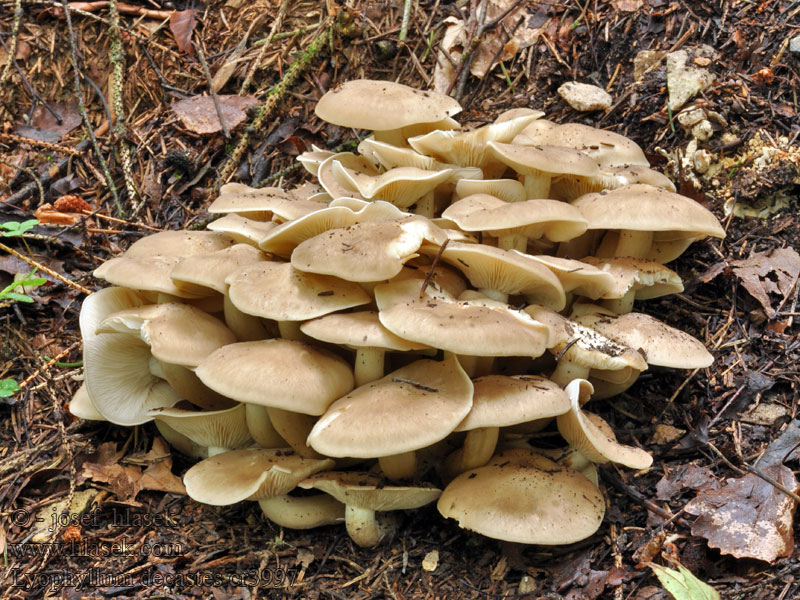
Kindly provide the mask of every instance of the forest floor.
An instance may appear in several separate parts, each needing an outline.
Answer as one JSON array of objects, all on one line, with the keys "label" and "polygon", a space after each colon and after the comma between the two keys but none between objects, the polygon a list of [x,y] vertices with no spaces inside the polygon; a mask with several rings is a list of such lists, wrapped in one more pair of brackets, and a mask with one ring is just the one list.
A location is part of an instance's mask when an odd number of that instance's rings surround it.
[{"label": "forest floor", "polygon": [[[798,317],[800,154],[800,54],[791,40],[800,36],[800,8],[796,2],[773,0],[582,0],[555,2],[491,0],[489,15],[481,17],[477,2],[413,1],[405,41],[400,41],[403,1],[357,0],[344,7],[331,1],[227,0],[200,4],[138,0],[123,6],[117,30],[108,3],[70,3],[69,20],[61,3],[0,0],[0,225],[37,218],[41,223],[19,235],[5,226],[0,248],[0,290],[31,269],[30,259],[52,271],[44,285],[24,289],[33,302],[0,302],[0,597],[94,598],[540,598],[657,600],[668,597],[646,562],[685,567],[728,599],[787,599],[800,597],[800,564],[795,546],[792,489],[796,490],[800,345]],[[712,368],[691,372],[652,368],[626,394],[595,404],[623,441],[643,445],[654,453],[654,466],[642,474],[603,465],[599,475],[607,503],[606,519],[596,535],[571,546],[514,546],[464,531],[429,507],[406,514],[397,536],[373,550],[356,547],[339,526],[307,531],[282,530],[265,520],[254,502],[219,508],[202,505],[178,492],[190,459],[166,453],[152,424],[129,429],[75,418],[65,408],[82,377],[78,316],[84,295],[105,285],[90,275],[95,267],[152,231],[204,226],[220,183],[231,180],[253,185],[295,185],[308,176],[293,159],[312,145],[337,148],[355,139],[355,132],[321,122],[314,114],[315,100],[336,84],[354,78],[391,79],[422,89],[444,84],[466,109],[456,118],[467,127],[481,126],[511,107],[536,107],[556,122],[579,122],[624,134],[642,146],[654,167],[715,213],[727,229],[726,239],[701,241],[671,265],[685,281],[684,293],[637,306],[704,341],[716,359]],[[247,129],[251,111],[228,133],[202,129],[217,120],[213,105],[177,105],[179,101],[207,94],[211,76],[231,112],[249,103],[275,103],[258,128]],[[576,112],[557,93],[560,84],[573,80],[602,86],[614,100],[607,111]],[[467,42],[455,50],[451,71],[434,69],[448,19],[465,21]],[[678,83],[671,76],[706,79],[703,88],[673,110],[667,104]],[[683,509],[697,495],[725,510],[725,524]],[[709,126],[694,143],[691,127],[704,116]],[[476,75],[458,67],[462,51],[473,59]],[[76,102],[75,80],[80,79],[84,114]],[[122,111],[126,128],[108,126]],[[253,96],[237,103],[223,95]]]}]

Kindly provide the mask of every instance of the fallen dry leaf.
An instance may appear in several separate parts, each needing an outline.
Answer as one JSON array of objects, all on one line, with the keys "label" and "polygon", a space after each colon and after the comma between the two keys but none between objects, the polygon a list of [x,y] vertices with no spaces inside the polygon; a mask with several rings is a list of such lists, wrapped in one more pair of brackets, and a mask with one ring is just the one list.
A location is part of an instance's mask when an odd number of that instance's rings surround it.
[{"label": "fallen dry leaf", "polygon": [[466,41],[466,33],[463,20],[451,16],[442,21],[447,24],[437,57],[433,78],[433,90],[438,93],[446,93],[455,75]]},{"label": "fallen dry leaf", "polygon": [[155,437],[150,451],[142,457],[142,461],[151,462],[143,473],[140,481],[141,489],[152,490],[187,495],[182,480],[171,472],[172,464],[171,452],[166,442],[161,437]]},{"label": "fallen dry leaf", "polygon": [[53,205],[46,203],[38,207],[33,215],[43,224],[56,225],[72,225],[80,221],[83,215],[72,212],[62,212],[54,209]]},{"label": "fallen dry leaf", "polygon": [[55,210],[68,213],[80,213],[83,211],[91,211],[92,209],[90,204],[78,196],[69,194],[71,195],[64,195],[55,200],[53,207]]},{"label": "fallen dry leaf", "polygon": [[762,305],[768,317],[772,319],[777,315],[772,305],[770,294],[778,296],[781,300],[791,293],[800,273],[800,256],[793,248],[783,248],[772,251],[753,253],[748,259],[733,261],[731,265],[733,271],[740,280],[745,289]]},{"label": "fallen dry leaf", "polygon": [[29,123],[17,125],[14,130],[18,135],[39,141],[57,143],[67,134],[81,124],[82,119],[79,113],[77,103],[71,102],[67,103],[58,103],[49,105],[58,116],[58,119],[49,111],[41,105],[37,106],[34,110]]},{"label": "fallen dry leaf", "polygon": [[677,570],[671,569],[651,562],[648,566],[650,567],[663,586],[671,595],[676,600],[720,600],[720,595],[716,590],[696,577],[685,567],[678,563]]},{"label": "fallen dry leaf", "polygon": [[[685,511],[698,517],[692,527],[692,534],[706,538],[710,546],[737,558],[752,558],[772,562],[780,557],[788,557],[792,555],[794,545],[792,525],[797,503],[793,499],[756,475],[748,473],[744,477],[728,479],[721,489],[702,491],[685,506]],[[800,487],[791,470],[783,465],[762,466],[762,472],[796,494]]]},{"label": "fallen dry leaf", "polygon": [[195,10],[187,10],[175,12],[170,15],[170,30],[174,37],[179,50],[193,57],[196,52],[191,42],[191,38],[196,25]]},{"label": "fallen dry leaf", "polygon": [[95,481],[101,482],[109,484],[113,492],[121,502],[132,502],[141,489],[141,470],[132,466],[124,466],[117,464],[84,463],[83,468],[83,475]]},{"label": "fallen dry leaf", "polygon": [[696,491],[706,491],[720,488],[717,479],[708,467],[701,467],[691,463],[666,472],[666,473],[656,485],[657,495],[657,499],[667,501],[671,500],[682,492],[687,488]]},{"label": "fallen dry leaf", "polygon": [[615,10],[622,12],[634,12],[638,10],[643,5],[643,0],[610,0]]},{"label": "fallen dry leaf", "polygon": [[[216,133],[222,130],[213,100],[210,96],[197,96],[171,104],[172,108],[187,129],[200,134],[207,134]],[[223,116],[228,129],[231,130],[245,120],[247,108],[258,104],[258,100],[253,96],[220,95],[218,98]]]}]

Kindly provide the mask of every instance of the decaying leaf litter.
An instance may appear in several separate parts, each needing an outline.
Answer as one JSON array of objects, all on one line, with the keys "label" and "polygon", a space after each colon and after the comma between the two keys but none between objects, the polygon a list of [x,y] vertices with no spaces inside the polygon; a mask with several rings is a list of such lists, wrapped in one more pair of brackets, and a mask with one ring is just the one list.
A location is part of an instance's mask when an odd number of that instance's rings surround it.
[{"label": "decaying leaf litter", "polygon": [[[0,380],[13,379],[23,389],[3,399],[0,542],[18,544],[31,532],[30,524],[9,519],[63,502],[77,508],[89,505],[81,490],[96,489],[90,514],[99,516],[81,527],[68,524],[53,531],[52,541],[117,540],[128,544],[126,551],[103,557],[61,556],[10,558],[4,577],[92,567],[102,572],[132,574],[114,595],[151,597],[158,586],[142,584],[144,574],[235,573],[257,568],[291,569],[296,585],[281,592],[304,597],[532,596],[658,598],[658,581],[644,565],[679,563],[729,598],[791,598],[799,593],[792,541],[774,557],[760,554],[716,527],[710,550],[702,523],[693,516],[724,490],[739,504],[748,488],[775,500],[758,513],[787,537],[794,507],[775,484],[796,488],[798,55],[790,50],[799,9],[788,2],[698,4],[659,1],[581,3],[562,7],[524,2],[525,19],[500,26],[468,3],[414,5],[402,45],[402,4],[359,3],[328,20],[328,8],[315,3],[218,3],[194,14],[197,25],[186,44],[186,18],[177,33],[170,9],[152,15],[134,6],[122,15],[119,37],[126,54],[120,95],[128,129],[114,138],[108,133],[115,73],[107,56],[115,39],[107,7],[86,7],[96,18],[70,10],[72,37],[62,9],[24,3],[15,26],[13,2],[4,2],[2,174],[5,200],[0,204],[0,222],[26,221],[44,204],[73,194],[89,204],[91,215],[65,227],[49,220],[47,209],[37,212],[44,224],[19,236],[3,236],[4,245],[63,277],[24,290],[36,302],[4,306]],[[597,409],[624,441],[659,443],[654,468],[642,476],[602,469],[609,507],[601,533],[572,547],[511,547],[463,532],[423,511],[410,517],[393,543],[376,550],[358,550],[335,528],[305,533],[277,530],[247,504],[218,510],[151,490],[172,483],[163,471],[150,471],[161,460],[153,428],[133,432],[77,422],[62,408],[77,388],[80,368],[65,366],[81,359],[76,320],[83,288],[96,289],[89,273],[147,232],[204,224],[220,173],[248,184],[296,180],[301,173],[292,168],[294,156],[314,144],[344,147],[354,135],[313,117],[313,104],[331,85],[354,77],[390,78],[418,87],[429,87],[448,18],[463,21],[467,34],[463,50],[471,59],[479,28],[505,62],[478,76],[455,61],[451,90],[467,108],[470,125],[491,121],[498,112],[514,106],[533,106],[557,121],[581,121],[631,136],[678,185],[724,218],[723,205],[748,207],[767,218],[726,217],[728,238],[700,245],[674,264],[688,291],[668,301],[648,303],[649,313],[704,340],[715,354],[714,368],[689,375],[648,372],[628,393]],[[245,124],[226,133],[200,134],[185,123],[172,105],[205,94],[209,87],[203,59],[212,77],[222,69],[238,68],[219,91],[221,96],[251,94],[264,103],[267,91],[294,72],[269,115],[246,114],[248,122],[261,117],[258,131],[248,131]],[[80,56],[86,110],[106,163],[97,160],[81,127],[65,132],[42,115],[41,108],[23,125],[33,104],[29,89],[75,121],[72,47]],[[607,113],[573,111],[555,92],[563,82],[599,83],[615,102]],[[32,265],[4,252],[0,284],[30,272]],[[217,597],[244,597],[235,578],[217,585]],[[143,542],[172,544],[172,556],[144,555]],[[698,88],[682,107],[667,103],[688,85]],[[236,164],[225,163],[246,132],[250,139]],[[128,527],[113,527],[112,514],[140,514]],[[515,31],[536,31],[535,39],[509,45]],[[695,477],[675,483],[668,494],[657,482],[674,482],[690,469]],[[110,175],[124,213],[117,210],[105,178]],[[178,455],[171,470],[181,476],[190,463]],[[189,597],[205,595],[197,585],[174,590]],[[45,198],[40,197],[30,170],[38,171]],[[206,122],[214,122],[216,106],[207,106]],[[126,178],[135,189],[135,198],[125,197]],[[299,56],[308,66],[290,71]],[[772,564],[745,557],[776,558]]]}]

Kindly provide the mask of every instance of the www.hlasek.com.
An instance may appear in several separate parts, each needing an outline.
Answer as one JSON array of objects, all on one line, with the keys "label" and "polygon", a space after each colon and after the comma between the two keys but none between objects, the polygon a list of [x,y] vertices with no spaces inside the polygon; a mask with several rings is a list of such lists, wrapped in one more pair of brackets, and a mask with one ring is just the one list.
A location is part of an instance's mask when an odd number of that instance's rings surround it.
[{"label": "www.hlasek.com", "polygon": [[171,589],[180,589],[193,586],[210,587],[229,585],[251,587],[290,587],[298,573],[291,569],[271,568],[246,570],[235,573],[223,573],[202,571],[193,573],[141,573],[131,574],[111,573],[97,569],[91,569],[78,573],[68,571],[25,573],[21,570],[12,568],[9,574],[10,586],[27,591],[46,589],[57,591],[70,588],[79,589],[95,589],[104,587],[165,586]]},{"label": "www.hlasek.com", "polygon": [[185,552],[183,544],[179,542],[152,542],[139,545],[125,542],[113,542],[86,540],[82,540],[78,542],[30,543],[8,544],[7,548],[9,556],[19,559],[43,557],[55,557],[62,556],[103,558],[113,556],[174,557],[182,556]]}]

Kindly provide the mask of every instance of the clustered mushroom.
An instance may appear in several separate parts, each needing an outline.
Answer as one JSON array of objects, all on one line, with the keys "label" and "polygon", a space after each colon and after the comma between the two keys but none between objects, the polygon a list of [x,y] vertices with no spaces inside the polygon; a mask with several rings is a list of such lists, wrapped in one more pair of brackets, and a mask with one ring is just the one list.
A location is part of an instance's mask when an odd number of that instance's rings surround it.
[{"label": "clustered mushroom", "polygon": [[[161,434],[178,450],[201,460],[184,475],[188,494],[213,506],[257,500],[268,518],[284,527],[305,528],[343,522],[355,543],[370,547],[393,533],[398,519],[385,511],[409,510],[438,500],[438,511],[468,529],[505,541],[541,544],[568,544],[594,534],[603,519],[605,504],[594,465],[609,462],[646,470],[653,460],[644,449],[620,444],[606,421],[583,409],[590,397],[607,397],[627,389],[650,364],[687,369],[708,367],[713,359],[700,341],[633,309],[635,302],[682,291],[681,277],[664,265],[699,238],[725,235],[717,219],[699,203],[678,194],[668,180],[651,169],[641,148],[623,136],[581,125],[551,123],[538,111],[515,108],[484,127],[465,132],[452,117],[461,110],[453,98],[385,81],[350,81],[325,94],[315,109],[321,118],[339,126],[372,130],[355,155],[315,148],[298,159],[318,182],[289,191],[227,183],[208,211],[222,216],[205,231],[167,231],[144,238],[94,272],[113,286],[92,294],[83,304],[80,321],[84,344],[85,381],[70,405],[74,415],[131,426],[154,420]],[[562,449],[536,448],[525,437],[554,423],[566,443]]]}]

